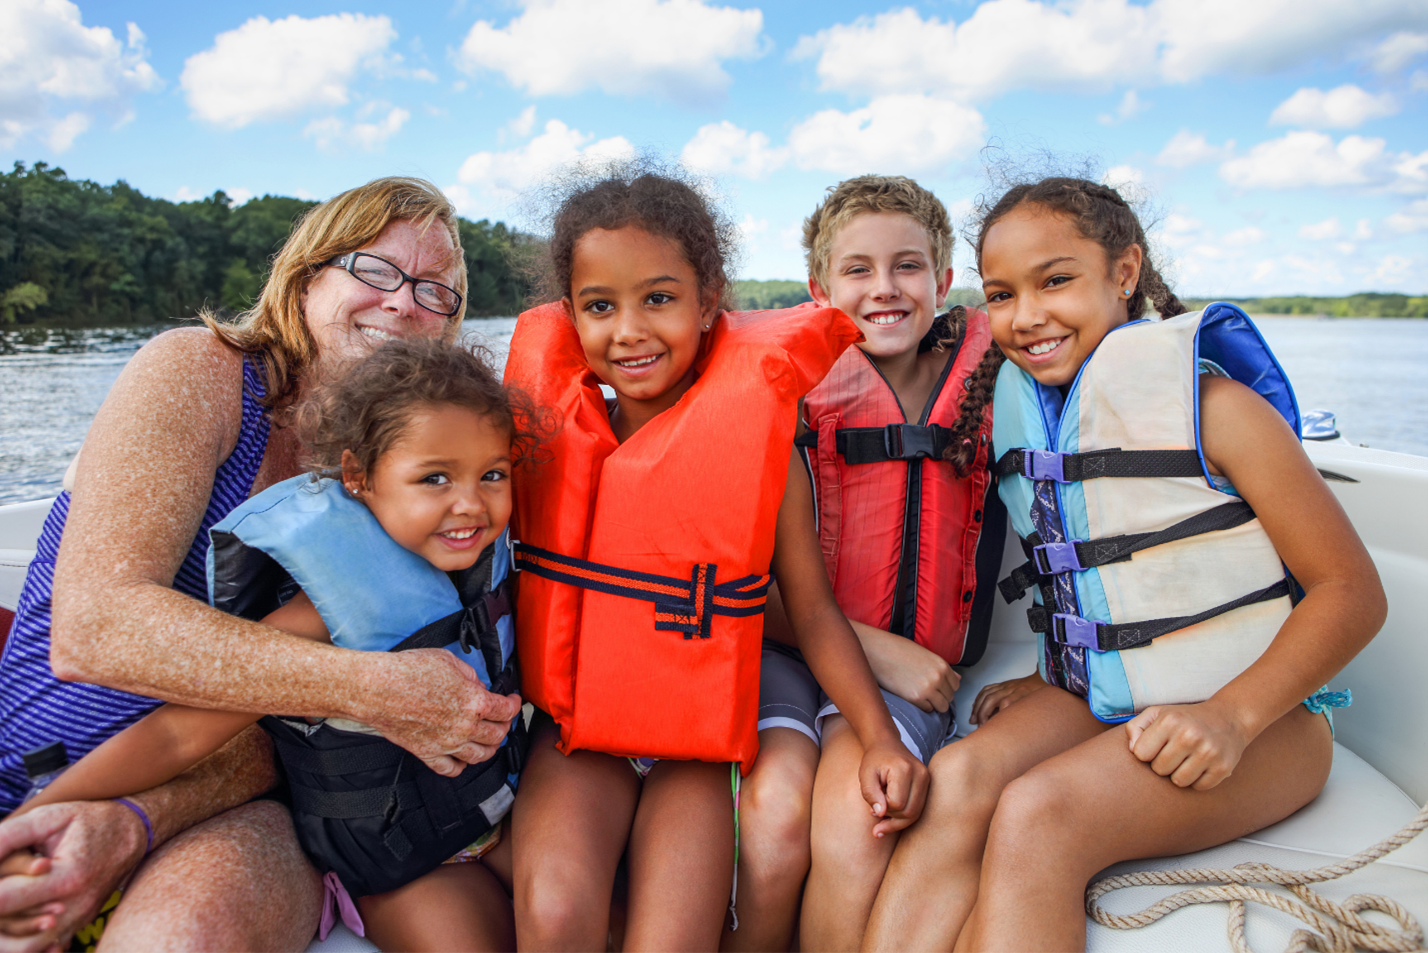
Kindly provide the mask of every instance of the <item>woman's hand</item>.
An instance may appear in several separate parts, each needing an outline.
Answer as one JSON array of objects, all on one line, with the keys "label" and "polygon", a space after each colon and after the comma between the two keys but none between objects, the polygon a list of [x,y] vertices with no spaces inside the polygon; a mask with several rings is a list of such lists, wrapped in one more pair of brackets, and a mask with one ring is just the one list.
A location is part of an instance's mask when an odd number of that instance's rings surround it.
[{"label": "woman's hand", "polygon": [[0,856],[35,849],[45,856],[34,862],[33,872],[0,878],[0,953],[30,953],[64,946],[73,932],[94,917],[103,903],[143,859],[148,835],[132,810],[109,800],[45,805],[22,816],[0,822]]},{"label": "woman's hand", "polygon": [[439,774],[450,777],[458,776],[467,764],[476,764],[493,757],[523,706],[519,695],[502,696],[490,692],[482,685],[474,670],[444,649],[419,649],[396,653],[366,653],[374,664],[370,677],[367,708],[357,719],[379,730],[384,737],[415,755]]},{"label": "woman's hand", "polygon": [[1230,776],[1252,738],[1239,722],[1225,709],[1212,700],[1194,705],[1156,706],[1148,708],[1125,725],[1130,751],[1159,775],[1168,778],[1178,787],[1209,791]]},{"label": "woman's hand", "polygon": [[860,787],[874,817],[881,819],[873,826],[873,836],[880,838],[888,833],[902,830],[916,821],[921,813],[925,802],[929,781],[928,770],[907,748],[895,734],[865,749],[859,771]]},{"label": "woman's hand", "polygon": [[951,705],[961,677],[944,659],[910,639],[861,623],[851,623],[863,647],[875,678],[880,687],[916,705],[924,711],[946,712]]},{"label": "woman's hand", "polygon": [[986,685],[979,692],[974,702],[969,719],[972,724],[983,724],[994,715],[1042,687],[1046,684],[1038,673],[1034,673],[1024,677]]}]

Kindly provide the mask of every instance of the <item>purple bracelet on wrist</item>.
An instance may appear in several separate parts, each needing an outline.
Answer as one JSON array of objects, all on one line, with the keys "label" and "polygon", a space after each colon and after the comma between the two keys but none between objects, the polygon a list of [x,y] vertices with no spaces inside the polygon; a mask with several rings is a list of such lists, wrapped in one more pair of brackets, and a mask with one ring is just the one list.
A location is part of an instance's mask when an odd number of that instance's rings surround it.
[{"label": "purple bracelet on wrist", "polygon": [[136,803],[126,798],[119,797],[112,800],[128,808],[136,814],[143,824],[147,837],[147,841],[144,856],[148,856],[153,847],[154,833],[152,825],[145,811]]}]

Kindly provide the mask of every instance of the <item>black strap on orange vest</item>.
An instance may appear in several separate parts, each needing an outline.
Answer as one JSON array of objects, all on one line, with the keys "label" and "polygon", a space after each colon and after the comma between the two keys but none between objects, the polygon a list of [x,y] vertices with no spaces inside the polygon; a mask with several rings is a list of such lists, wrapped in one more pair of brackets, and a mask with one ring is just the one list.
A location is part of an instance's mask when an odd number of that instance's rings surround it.
[{"label": "black strap on orange vest", "polygon": [[716,583],[717,565],[708,563],[695,563],[688,579],[633,571],[566,556],[520,542],[513,546],[515,567],[546,579],[610,594],[655,603],[655,630],[682,632],[687,640],[697,634],[702,639],[709,639],[712,615],[744,617],[762,614],[772,579],[770,575],[750,575],[730,582]]}]

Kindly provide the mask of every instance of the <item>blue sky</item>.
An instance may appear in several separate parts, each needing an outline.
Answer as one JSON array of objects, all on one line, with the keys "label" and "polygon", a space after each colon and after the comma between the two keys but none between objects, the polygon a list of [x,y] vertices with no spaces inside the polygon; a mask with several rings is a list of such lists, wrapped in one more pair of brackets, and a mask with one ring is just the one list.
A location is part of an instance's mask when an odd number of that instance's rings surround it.
[{"label": "blue sky", "polygon": [[[520,222],[520,197],[562,162],[642,150],[677,156],[712,176],[744,231],[743,277],[802,278],[798,226],[829,184],[861,172],[912,174],[938,194],[965,226],[977,195],[989,194],[988,158],[1025,164],[1046,151],[1069,163],[1089,158],[1099,174],[1142,195],[1158,223],[1153,235],[1182,294],[1428,292],[1428,6],[1421,0],[1014,0],[808,4],[697,0],[456,0],[446,4],[252,2],[221,4],[4,0],[0,19],[0,162],[42,160],[103,183],[123,178],[144,192],[182,200],[224,190],[238,201],[264,192],[323,198],[380,174],[417,174],[445,187],[466,216]],[[958,242],[958,283],[971,283],[967,246]]]}]

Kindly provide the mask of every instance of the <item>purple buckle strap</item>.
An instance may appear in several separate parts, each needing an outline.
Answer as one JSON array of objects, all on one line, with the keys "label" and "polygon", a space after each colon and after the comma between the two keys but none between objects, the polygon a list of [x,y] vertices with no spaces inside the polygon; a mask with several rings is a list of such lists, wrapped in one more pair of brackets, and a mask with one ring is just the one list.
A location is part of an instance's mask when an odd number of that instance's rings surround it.
[{"label": "purple buckle strap", "polygon": [[1098,637],[1099,623],[1072,614],[1057,613],[1052,615],[1050,635],[1053,640],[1062,644],[1102,652]]},{"label": "purple buckle strap", "polygon": [[1037,570],[1044,575],[1054,574],[1071,571],[1085,571],[1086,567],[1082,565],[1075,547],[1077,540],[1045,544],[1034,547],[1033,556]]},{"label": "purple buckle strap", "polygon": [[1064,473],[1064,454],[1052,451],[1038,450],[1030,450],[1025,452],[1023,459],[1023,475],[1034,480],[1052,480],[1059,483],[1067,482]]}]

